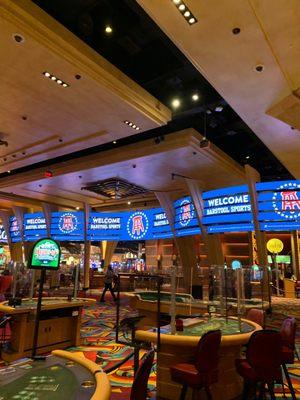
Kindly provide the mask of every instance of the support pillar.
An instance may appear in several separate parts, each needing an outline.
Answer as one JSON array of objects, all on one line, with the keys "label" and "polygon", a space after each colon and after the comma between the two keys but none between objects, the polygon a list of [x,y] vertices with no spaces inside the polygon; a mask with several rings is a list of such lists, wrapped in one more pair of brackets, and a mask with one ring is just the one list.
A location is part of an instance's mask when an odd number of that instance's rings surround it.
[{"label": "support pillar", "polygon": [[292,231],[291,234],[291,241],[292,259],[293,273],[297,279],[298,280],[300,280],[300,258],[299,245],[300,247],[299,239],[299,235],[298,231]]},{"label": "support pillar", "polygon": [[[42,203],[42,206],[45,219],[47,232],[47,235],[50,239],[51,235],[51,228],[52,212],[54,212],[58,211],[58,207],[54,205],[46,203]],[[50,286],[51,288],[60,286],[59,285],[59,272],[58,270],[56,271],[50,271]]]},{"label": "support pillar", "polygon": [[201,231],[202,238],[204,243],[207,254],[208,265],[224,265],[224,260],[221,240],[221,236],[218,234],[208,234],[207,231],[206,226],[202,224],[202,220],[204,213],[204,203],[202,197],[202,192],[199,186],[199,182],[195,180],[191,179],[185,179],[190,194],[195,207],[196,212],[198,221]]},{"label": "support pillar", "polygon": [[[154,192],[161,206],[165,212],[170,225],[173,236],[180,258],[183,270],[183,276],[184,286],[186,291],[190,291],[192,282],[197,283],[195,275],[195,267],[197,263],[197,255],[195,249],[194,240],[193,236],[179,237],[181,238],[176,237],[175,234],[174,224],[175,218],[173,206],[173,203],[170,197],[169,193],[163,192]],[[192,267],[192,273],[190,272]]]},{"label": "support pillar", "polygon": [[103,241],[101,242],[102,246],[102,256],[104,260],[104,266],[105,268],[109,266],[111,262],[112,258],[118,243],[118,241]]},{"label": "support pillar", "polygon": [[90,286],[90,260],[91,246],[91,242],[87,240],[87,235],[89,220],[90,208],[89,204],[85,203],[84,206],[84,221],[85,219],[84,236],[85,239],[84,244],[84,249],[83,278],[83,288],[84,290],[88,290]]},{"label": "support pillar", "polygon": [[265,232],[260,231],[258,216],[258,202],[256,188],[256,183],[260,181],[260,176],[258,172],[253,168],[249,165],[245,165],[245,168],[247,183],[249,189],[250,199],[252,211],[256,242],[257,246],[257,257],[259,265],[263,268],[263,298],[268,301],[270,298],[270,291],[267,266],[268,266],[267,254],[266,245]]}]

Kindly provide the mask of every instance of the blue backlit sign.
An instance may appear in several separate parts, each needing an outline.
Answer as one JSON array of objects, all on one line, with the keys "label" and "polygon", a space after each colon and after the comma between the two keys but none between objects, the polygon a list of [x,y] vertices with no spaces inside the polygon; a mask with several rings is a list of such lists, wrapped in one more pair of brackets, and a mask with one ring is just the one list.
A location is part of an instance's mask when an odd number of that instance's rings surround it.
[{"label": "blue backlit sign", "polygon": [[253,230],[252,213],[249,193],[246,185],[238,186],[209,191],[203,193],[204,207],[204,215],[202,221],[203,224],[207,226],[208,233],[248,231]]},{"label": "blue backlit sign", "polygon": [[72,212],[66,211],[68,212],[53,212],[51,220],[51,237],[56,240],[61,241],[84,241],[84,213],[80,211],[78,212]]},{"label": "blue backlit sign", "polygon": [[190,196],[183,198],[178,200],[174,202],[175,216],[175,224],[174,222],[175,232],[176,236],[184,236],[196,234],[200,234],[200,229],[194,205]]},{"label": "blue backlit sign", "polygon": [[40,238],[44,238],[47,237],[47,232],[46,221],[43,213],[34,213],[30,214],[24,214],[24,222],[23,220],[24,228],[23,226],[24,232],[24,237],[25,241],[35,241]]},{"label": "blue backlit sign", "polygon": [[23,241],[22,240],[21,233],[17,219],[15,216],[11,216],[10,219],[10,233],[11,241],[14,243]]},{"label": "blue backlit sign", "polygon": [[262,230],[295,230],[300,229],[300,181],[281,181],[262,183],[256,184],[256,189],[258,193],[258,201],[260,228]]}]

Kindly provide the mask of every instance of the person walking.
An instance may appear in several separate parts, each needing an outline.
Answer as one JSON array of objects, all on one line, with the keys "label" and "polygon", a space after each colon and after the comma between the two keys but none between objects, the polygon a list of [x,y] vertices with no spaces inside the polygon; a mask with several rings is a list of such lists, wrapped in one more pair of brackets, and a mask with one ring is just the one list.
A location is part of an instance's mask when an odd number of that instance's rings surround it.
[{"label": "person walking", "polygon": [[100,301],[101,302],[105,302],[104,298],[105,296],[106,291],[109,290],[115,302],[117,299],[113,290],[112,285],[114,277],[114,274],[113,269],[111,265],[109,265],[106,272],[104,279],[104,287]]}]

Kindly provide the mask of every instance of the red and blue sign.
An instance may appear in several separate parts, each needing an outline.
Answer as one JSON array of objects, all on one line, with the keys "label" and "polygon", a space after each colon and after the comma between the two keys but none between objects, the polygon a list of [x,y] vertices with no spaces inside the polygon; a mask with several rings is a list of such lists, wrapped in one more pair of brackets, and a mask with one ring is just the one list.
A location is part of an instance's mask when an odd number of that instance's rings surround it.
[{"label": "red and blue sign", "polygon": [[282,181],[263,183],[259,183],[255,186],[258,193],[258,202],[260,226],[261,230],[295,230],[300,229],[300,180],[296,181]]},{"label": "red and blue sign", "polygon": [[[161,207],[152,209],[111,213],[103,212],[91,212],[89,218],[87,239],[92,241],[111,240],[143,240],[169,238],[173,236],[167,216]],[[242,185],[209,191],[203,193],[204,211],[202,222],[207,228],[208,233],[254,231],[249,191],[247,185]],[[295,230],[300,229],[300,180],[284,181],[257,183],[256,187],[258,199],[260,229],[268,231],[285,230]],[[84,241],[84,212],[67,212],[53,212],[51,222],[51,238],[60,241]],[[174,219],[175,236],[181,236],[199,234],[200,229],[195,208],[191,198],[187,196],[174,202]],[[46,222],[43,213],[24,214],[23,239],[27,241],[32,241],[47,236]],[[12,242],[22,242],[21,232],[17,218],[13,216],[10,219],[10,234]]]}]

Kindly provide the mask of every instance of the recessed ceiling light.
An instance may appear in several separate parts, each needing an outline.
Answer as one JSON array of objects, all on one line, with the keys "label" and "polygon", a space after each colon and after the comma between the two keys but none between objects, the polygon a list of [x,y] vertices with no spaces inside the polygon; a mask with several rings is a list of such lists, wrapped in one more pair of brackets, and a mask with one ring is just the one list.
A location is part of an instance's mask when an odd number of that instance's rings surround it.
[{"label": "recessed ceiling light", "polygon": [[175,107],[175,109],[179,107],[181,104],[180,100],[178,98],[174,98],[176,99],[173,99],[171,104],[174,109]]},{"label": "recessed ceiling light", "polygon": [[247,157],[246,155],[246,159],[249,159],[250,158],[249,154]]},{"label": "recessed ceiling light", "polygon": [[127,204],[130,205],[131,205],[131,201],[128,201]]},{"label": "recessed ceiling light", "polygon": [[177,8],[189,24],[190,25],[191,25],[197,22],[197,20],[185,3],[181,0],[175,0],[171,1],[176,5]]},{"label": "recessed ceiling light", "polygon": [[109,25],[108,24],[105,28],[105,32],[108,34],[111,34],[113,31],[111,26]]},{"label": "recessed ceiling light", "polygon": [[79,210],[81,208],[77,206],[76,209],[77,210]]},{"label": "recessed ceiling light", "polygon": [[50,73],[51,72],[46,71],[42,73],[44,74],[43,75],[53,81],[56,81],[56,83],[64,87],[68,87],[69,85],[60,79]]},{"label": "recessed ceiling light", "polygon": [[118,142],[115,140],[114,139],[113,144],[116,144]]},{"label": "recessed ceiling light", "polygon": [[123,121],[123,122],[131,127],[136,130],[140,130],[140,127],[133,123],[133,122],[127,120]]},{"label": "recessed ceiling light", "polygon": [[216,108],[215,106],[215,111],[218,112],[222,112],[223,110],[223,106],[217,106]]},{"label": "recessed ceiling light", "polygon": [[192,95],[192,100],[194,101],[198,101],[199,99],[199,95],[196,93]]},{"label": "recessed ceiling light", "polygon": [[10,169],[9,171],[8,169],[7,173],[11,173]]}]

